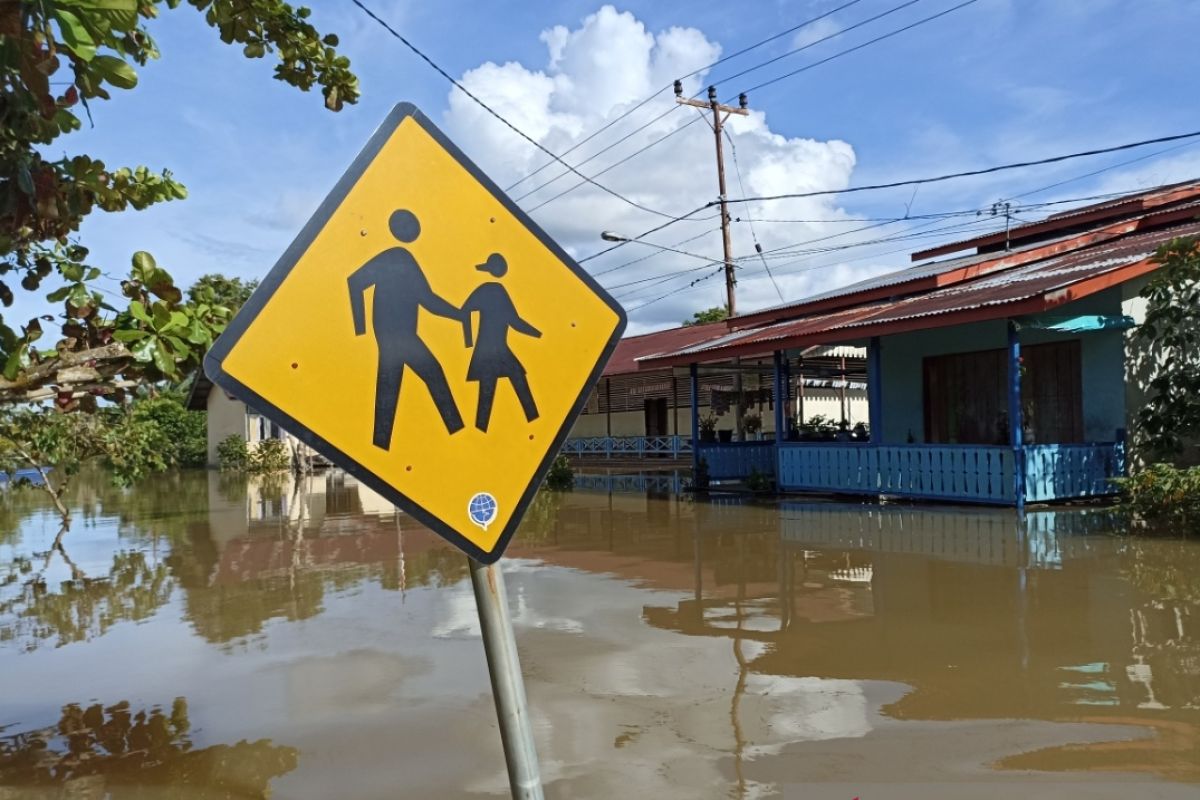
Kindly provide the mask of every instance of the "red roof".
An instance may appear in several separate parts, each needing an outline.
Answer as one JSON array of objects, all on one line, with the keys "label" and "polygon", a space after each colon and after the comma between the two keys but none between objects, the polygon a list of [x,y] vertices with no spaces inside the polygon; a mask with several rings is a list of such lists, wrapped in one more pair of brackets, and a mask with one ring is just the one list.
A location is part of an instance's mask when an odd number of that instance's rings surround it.
[{"label": "red roof", "polygon": [[[1055,308],[1151,271],[1157,266],[1150,258],[1159,246],[1175,237],[1200,235],[1200,204],[1189,204],[1188,208],[1148,214],[1128,225],[1124,223],[1082,233],[1070,240],[1071,247],[1034,248],[1026,258],[1014,258],[1014,253],[998,253],[973,264],[971,269],[948,285],[889,289],[898,296],[881,299],[862,292],[840,299],[838,308],[798,315],[767,325],[735,331],[639,362],[644,369],[762,354],[781,349],[861,340],[873,336],[1036,313]],[[1143,220],[1151,220],[1159,227],[1146,233],[1120,234],[1137,231]],[[1190,220],[1176,225],[1179,216]],[[1102,230],[1112,235],[1097,236]]]},{"label": "red roof", "polygon": [[703,324],[679,327],[621,339],[602,374],[605,377],[639,372],[638,359],[675,351],[701,341],[725,334],[728,328],[723,321]]},{"label": "red roof", "polygon": [[991,233],[914,252],[910,258],[915,261],[975,248],[993,247],[1051,233],[1075,229],[1080,226],[1149,211],[1200,197],[1200,181],[1192,180],[1184,182],[1156,187],[1152,189],[1053,214],[1042,220],[1015,226],[1005,232]]}]

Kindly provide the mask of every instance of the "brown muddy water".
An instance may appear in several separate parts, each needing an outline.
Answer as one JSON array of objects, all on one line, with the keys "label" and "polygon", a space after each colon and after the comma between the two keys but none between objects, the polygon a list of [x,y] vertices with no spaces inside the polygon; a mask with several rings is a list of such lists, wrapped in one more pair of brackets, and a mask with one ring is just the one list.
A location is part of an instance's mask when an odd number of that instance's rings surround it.
[{"label": "brown muddy water", "polygon": [[[1200,798],[1200,542],[1122,537],[1115,517],[1098,509],[1031,512],[1023,527],[1006,511],[792,502],[756,504],[730,497],[701,503],[669,494],[670,480],[619,479],[615,489],[540,495],[504,564],[549,798]],[[0,492],[0,798],[458,798],[505,795],[508,786],[464,558],[351,479],[333,475],[273,486],[193,472],[120,492],[93,475],[74,490],[75,521],[60,552],[50,552],[58,522],[36,490]]]}]

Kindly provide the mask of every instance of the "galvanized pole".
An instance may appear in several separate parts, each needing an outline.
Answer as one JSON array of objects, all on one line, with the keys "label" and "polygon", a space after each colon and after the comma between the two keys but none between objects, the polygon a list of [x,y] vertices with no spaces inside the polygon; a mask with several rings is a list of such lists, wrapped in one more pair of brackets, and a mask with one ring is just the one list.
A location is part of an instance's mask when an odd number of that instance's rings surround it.
[{"label": "galvanized pole", "polygon": [[509,777],[511,794],[514,800],[542,800],[543,794],[536,751],[520,665],[507,603],[505,584],[499,564],[485,565],[473,559],[468,559],[505,757]]}]

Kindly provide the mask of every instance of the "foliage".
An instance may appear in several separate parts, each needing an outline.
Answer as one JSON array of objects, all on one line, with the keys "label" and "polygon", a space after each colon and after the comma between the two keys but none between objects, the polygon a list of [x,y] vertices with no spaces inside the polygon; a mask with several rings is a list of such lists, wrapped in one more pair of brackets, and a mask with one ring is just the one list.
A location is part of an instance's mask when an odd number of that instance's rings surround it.
[{"label": "foliage", "polygon": [[716,430],[718,423],[718,417],[710,411],[700,416],[698,423],[699,431],[706,433],[710,433]]},{"label": "foliage", "polygon": [[1149,396],[1137,415],[1145,442],[1154,452],[1162,456],[1176,455],[1182,451],[1184,439],[1200,437],[1200,238],[1178,238],[1160,247],[1154,258],[1160,265],[1140,294],[1147,302],[1145,322],[1136,330],[1135,336],[1147,349],[1147,364],[1151,371],[1148,382]]},{"label": "foliage", "polygon": [[0,640],[19,640],[25,650],[32,650],[43,641],[51,640],[59,647],[101,635],[118,622],[144,620],[153,615],[170,597],[174,584],[164,563],[149,563],[145,553],[138,551],[121,551],[114,553],[112,565],[105,576],[93,578],[84,575],[66,556],[65,550],[61,550],[73,575],[56,588],[49,587],[40,573],[33,573],[31,561],[19,557],[7,566],[7,576],[0,576],[0,584],[13,584],[24,579],[19,592],[0,598]]},{"label": "foliage", "polygon": [[207,416],[205,412],[189,410],[185,405],[186,399],[180,391],[171,391],[140,399],[135,402],[131,410],[131,418],[135,423],[156,428],[160,433],[166,461],[171,467],[205,467],[207,459]]},{"label": "foliage", "polygon": [[281,439],[265,439],[250,447],[243,437],[233,433],[219,443],[217,450],[220,467],[223,471],[257,474],[273,474],[288,471],[291,465],[291,453],[286,443]]},{"label": "foliage", "polygon": [[245,440],[241,435],[231,434],[218,443],[217,452],[220,469],[224,471],[246,471],[249,464],[249,451]]},{"label": "foliage", "polygon": [[774,490],[775,486],[775,482],[771,475],[759,471],[756,467],[752,467],[745,483],[748,490],[755,492],[769,492]]},{"label": "foliage", "polygon": [[[11,306],[15,279],[23,291],[34,292],[52,275],[59,284],[45,297],[62,308],[60,335],[50,348],[40,349],[44,323],[57,321],[48,315],[15,327],[0,316],[0,403],[52,399],[63,409],[94,411],[97,395],[121,399],[130,387],[167,378],[176,380],[189,372],[228,319],[229,311],[204,300],[184,305],[182,293],[148,253],[135,253],[131,271],[121,283],[121,308],[110,304],[95,286],[103,271],[87,261],[88,251],[74,236],[91,212],[136,209],[186,197],[186,190],[167,170],[155,171],[143,166],[113,168],[90,156],[64,154],[58,139],[83,127],[76,109],[111,98],[110,90],[136,87],[138,67],[160,55],[143,22],[155,18],[161,9],[182,6],[184,0],[6,0],[0,3],[0,268],[0,303]],[[278,0],[187,0],[226,43],[240,43],[247,57],[277,56],[275,78],[304,90],[320,85],[330,110],[357,101],[358,87],[347,60],[335,52],[336,36],[322,36],[307,21],[310,12]]]},{"label": "foliage", "polygon": [[762,429],[763,422],[761,414],[755,410],[748,410],[743,414],[742,418],[743,430],[750,435],[756,433]]},{"label": "foliage", "polygon": [[1129,510],[1142,520],[1176,522],[1192,525],[1200,525],[1200,466],[1183,469],[1164,463],[1156,463],[1127,478],[1116,479],[1123,491],[1123,501]]},{"label": "foliage", "polygon": [[574,487],[575,473],[566,456],[560,454],[554,460],[544,480],[544,486],[553,491],[571,491]]},{"label": "foliage", "polygon": [[187,291],[189,303],[193,305],[207,304],[224,307],[234,314],[241,308],[259,284],[257,278],[245,281],[236,277],[230,278],[218,273],[211,273],[201,276]]},{"label": "foliage", "polygon": [[[191,742],[189,712],[185,698],[175,698],[168,713],[158,707],[136,710],[126,700],[107,707],[98,702],[86,707],[74,703],[64,706],[56,725],[17,733],[0,740],[0,784],[37,797],[76,796],[80,787],[87,787],[87,793],[105,797],[184,796],[198,800],[237,797],[268,797],[270,780],[293,770],[299,761],[296,748],[274,745],[268,740],[211,745],[197,750]],[[59,787],[51,795],[46,788]]]},{"label": "foliage", "polygon": [[728,310],[724,307],[711,307],[702,311],[694,312],[691,319],[683,321],[682,326],[687,327],[715,322],[722,321],[728,318]]},{"label": "foliage", "polygon": [[291,463],[291,451],[282,439],[270,438],[259,442],[250,450],[247,471],[257,474],[270,474],[284,472],[290,469]]},{"label": "foliage", "polygon": [[808,418],[800,427],[802,433],[811,434],[819,434],[832,433],[838,431],[838,423],[831,418],[821,414],[817,414]]}]

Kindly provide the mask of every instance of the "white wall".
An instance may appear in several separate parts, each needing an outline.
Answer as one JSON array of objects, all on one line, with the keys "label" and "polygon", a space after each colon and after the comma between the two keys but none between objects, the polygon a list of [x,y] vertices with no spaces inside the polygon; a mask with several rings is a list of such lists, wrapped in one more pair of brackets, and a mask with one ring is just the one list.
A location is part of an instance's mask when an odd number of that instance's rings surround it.
[{"label": "white wall", "polygon": [[207,398],[207,462],[210,467],[219,467],[217,448],[220,442],[231,435],[246,436],[246,405],[240,401],[230,398],[223,389],[214,385]]}]

